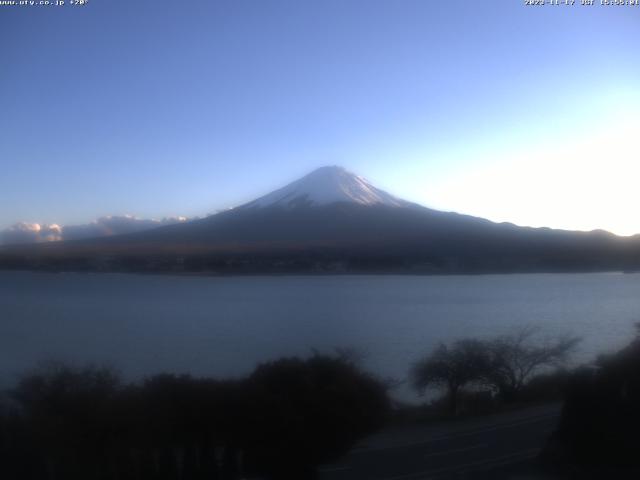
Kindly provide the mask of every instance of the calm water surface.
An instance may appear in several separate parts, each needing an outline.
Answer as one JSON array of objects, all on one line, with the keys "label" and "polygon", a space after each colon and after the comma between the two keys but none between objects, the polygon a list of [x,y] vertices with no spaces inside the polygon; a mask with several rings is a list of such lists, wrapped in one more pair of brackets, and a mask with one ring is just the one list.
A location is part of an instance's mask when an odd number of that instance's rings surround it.
[{"label": "calm water surface", "polygon": [[[365,367],[383,376],[405,379],[409,365],[439,342],[466,336],[482,337],[505,333],[520,325],[540,325],[547,336],[568,333],[583,336],[575,361],[591,360],[599,352],[611,351],[627,343],[634,333],[634,323],[640,319],[640,274],[552,274],[457,276],[188,277],[105,274],[52,274],[0,271],[0,384],[9,385],[20,373],[42,361],[52,359],[78,363],[91,362],[116,366],[130,379],[160,371],[189,372],[197,375],[234,376],[249,373],[256,363],[286,355],[308,355],[312,349],[329,352],[335,347],[353,347],[366,354]],[[398,395],[405,397],[408,393],[400,388]]]}]

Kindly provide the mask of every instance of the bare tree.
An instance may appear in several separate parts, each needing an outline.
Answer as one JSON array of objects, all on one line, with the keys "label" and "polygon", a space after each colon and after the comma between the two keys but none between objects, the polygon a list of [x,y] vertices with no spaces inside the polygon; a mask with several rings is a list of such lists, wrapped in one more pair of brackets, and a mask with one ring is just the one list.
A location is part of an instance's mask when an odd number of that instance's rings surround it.
[{"label": "bare tree", "polygon": [[502,336],[485,343],[490,357],[489,367],[485,374],[485,381],[494,388],[506,400],[515,399],[532,375],[545,368],[562,366],[581,339],[575,337],[565,336],[539,343],[535,338],[539,331],[538,327],[526,326],[511,334]]},{"label": "bare tree", "polygon": [[450,346],[441,343],[435,351],[414,365],[411,372],[411,377],[414,388],[422,393],[428,387],[444,388],[449,399],[449,408],[451,413],[455,414],[458,409],[458,399],[460,391],[465,386],[479,382],[485,377],[489,364],[489,358],[485,344],[478,340],[467,339],[456,341]]},{"label": "bare tree", "polygon": [[544,341],[537,340],[538,328],[526,326],[510,334],[487,340],[467,339],[459,340],[449,345],[441,344],[429,355],[415,364],[411,371],[411,378],[414,388],[422,393],[427,388],[444,389],[449,399],[449,406],[451,413],[457,413],[460,390],[468,386],[491,388],[507,401],[515,400],[533,375],[546,368],[559,367],[565,362],[580,340],[576,337],[564,336]]}]

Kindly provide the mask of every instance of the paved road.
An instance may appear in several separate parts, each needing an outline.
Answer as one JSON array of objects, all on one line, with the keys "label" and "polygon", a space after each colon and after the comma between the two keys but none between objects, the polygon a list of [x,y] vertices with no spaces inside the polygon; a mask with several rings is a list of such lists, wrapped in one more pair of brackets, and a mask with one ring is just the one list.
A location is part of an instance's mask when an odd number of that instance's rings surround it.
[{"label": "paved road", "polygon": [[549,405],[509,413],[493,415],[479,419],[432,425],[389,429],[367,439],[358,446],[338,464],[321,466],[320,475],[321,480],[387,480],[458,479],[527,479],[540,477],[526,472],[533,469],[533,460],[538,454],[556,425],[560,409],[560,405]]}]

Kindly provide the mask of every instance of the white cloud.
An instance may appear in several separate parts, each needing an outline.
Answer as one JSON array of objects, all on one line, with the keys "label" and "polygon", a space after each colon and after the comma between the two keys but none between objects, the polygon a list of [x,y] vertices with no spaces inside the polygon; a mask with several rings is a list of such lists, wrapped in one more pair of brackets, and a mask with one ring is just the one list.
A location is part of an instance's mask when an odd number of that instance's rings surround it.
[{"label": "white cloud", "polygon": [[139,232],[158,227],[188,221],[186,217],[181,216],[175,217],[166,217],[161,220],[145,219],[140,219],[130,215],[123,215],[119,216],[107,216],[101,217],[88,224],[61,226],[57,224],[46,224],[19,222],[1,232],[0,239],[2,244],[16,244],[35,243],[65,240],[75,240]]}]

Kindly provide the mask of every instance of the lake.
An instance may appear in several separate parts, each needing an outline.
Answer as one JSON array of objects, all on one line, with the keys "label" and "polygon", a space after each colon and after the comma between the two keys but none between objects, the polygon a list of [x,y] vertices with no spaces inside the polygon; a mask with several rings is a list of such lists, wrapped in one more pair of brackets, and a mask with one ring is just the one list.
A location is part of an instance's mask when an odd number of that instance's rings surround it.
[{"label": "lake", "polygon": [[[45,360],[58,360],[79,364],[90,362],[115,366],[130,380],[161,371],[188,372],[198,375],[237,376],[249,373],[257,363],[285,355],[309,355],[312,349],[329,353],[336,347],[352,347],[365,354],[364,367],[382,376],[404,379],[411,364],[439,343],[462,337],[486,337],[507,333],[520,325],[540,325],[543,337],[567,333],[584,337],[574,357],[575,362],[589,361],[599,353],[615,350],[632,340],[635,322],[640,320],[640,275],[615,273],[583,274],[530,274],[458,276],[293,276],[271,277],[206,277],[99,274],[0,272],[0,377],[3,387],[12,384],[19,374]],[[401,386],[395,395],[411,398],[409,389]]]}]

